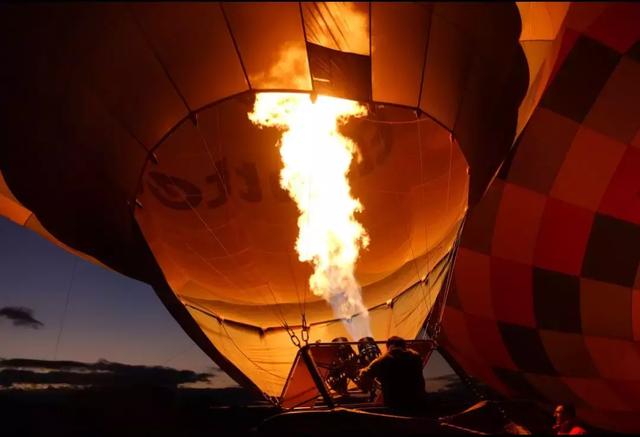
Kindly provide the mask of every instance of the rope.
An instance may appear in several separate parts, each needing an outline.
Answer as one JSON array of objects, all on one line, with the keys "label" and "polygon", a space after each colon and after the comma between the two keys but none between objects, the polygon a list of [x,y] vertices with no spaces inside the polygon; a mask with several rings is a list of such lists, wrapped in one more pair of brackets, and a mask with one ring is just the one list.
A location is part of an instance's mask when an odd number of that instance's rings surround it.
[{"label": "rope", "polygon": [[[177,191],[181,195],[183,200],[189,207],[203,225],[208,233],[218,244],[223,250],[227,257],[231,258],[237,267],[242,267],[237,264],[237,260],[233,257],[227,248],[217,236],[213,230],[193,205],[190,200],[177,185],[171,177],[167,178]],[[237,285],[211,264],[188,244],[186,244],[187,247],[205,262],[205,264],[214,270],[218,274],[227,280],[232,285],[245,291],[245,288]],[[285,322],[285,318],[280,307],[280,305],[272,289],[269,281],[267,281],[267,286],[271,294],[275,304],[274,314],[280,319],[281,323]],[[268,304],[264,300],[263,303]]]},{"label": "rope", "polygon": [[66,319],[66,316],[70,299],[70,296],[73,284],[75,272],[78,260],[78,256],[74,256],[74,258],[70,280],[66,295],[65,304],[61,319],[60,326],[56,341],[54,352],[54,360],[57,360],[59,347],[60,342],[62,333],[64,328],[64,323]]},{"label": "rope", "polygon": [[228,338],[236,349],[252,364],[257,368],[262,371],[272,376],[282,380],[287,379],[279,375],[274,373],[268,370],[261,366],[250,358],[237,344],[233,338],[229,333],[223,321],[218,320],[225,332]]},{"label": "rope", "polygon": [[457,430],[467,433],[469,433],[477,435],[490,435],[490,434],[480,431],[475,430],[468,428],[452,424],[445,422],[440,422],[441,425],[444,426]]},{"label": "rope", "polygon": [[173,360],[189,351],[193,350],[193,349],[198,346],[196,344],[192,344],[187,347],[174,354],[168,359],[161,363],[160,366],[162,367],[166,367],[169,362],[173,361]]},{"label": "rope", "polygon": [[450,134],[449,163],[448,171],[447,188],[446,210],[447,214],[449,210],[450,194],[450,186],[452,169],[453,151],[453,138],[452,134]]},{"label": "rope", "polygon": [[297,280],[294,269],[291,259],[290,253],[287,253],[287,257],[289,270],[293,281],[296,293],[296,298],[297,296],[299,310],[302,316],[303,321],[305,320],[306,308],[306,289],[303,290],[302,300],[300,297],[300,293]]},{"label": "rope", "polygon": [[[420,165],[420,187],[426,186],[426,183],[424,179],[424,173],[422,149],[422,133],[419,113],[417,113],[416,117],[418,133],[418,153]],[[428,224],[426,219],[424,225],[426,256],[426,269],[425,280],[427,280],[432,268],[431,269]],[[427,289],[425,284],[422,289],[423,304],[427,307],[427,299],[425,293]],[[422,197],[423,202],[426,204],[425,197],[426,190],[425,188]]]},{"label": "rope", "polygon": [[498,404],[490,400],[484,391],[479,388],[472,379],[462,368],[452,356],[447,351],[440,347],[437,349],[441,355],[454,371],[463,383],[465,385],[469,388],[476,397],[482,401],[486,401],[488,405],[496,409],[506,422],[516,423],[512,420],[511,420],[505,410]]},{"label": "rope", "polygon": [[438,299],[424,326],[423,332],[425,336],[429,337],[436,340],[440,330],[442,317],[448,296],[453,276],[456,257],[458,248],[460,244],[462,232],[466,218],[466,214],[460,225],[454,246],[448,255],[450,261],[450,265],[443,289],[438,297]]},{"label": "rope", "polygon": [[[441,266],[441,261],[435,265],[433,271],[428,273],[429,277],[435,274],[435,279],[428,281],[432,283],[436,283],[443,274],[444,270]],[[413,315],[419,308],[418,306],[414,306],[410,311],[406,313],[404,317],[398,321],[396,325],[401,324],[407,319]],[[438,274],[433,273],[439,269]],[[413,285],[407,289],[409,290],[413,288]],[[438,304],[436,303],[438,302],[434,303],[434,307]],[[428,294],[431,295],[431,292]],[[419,284],[414,284],[417,285]]]},{"label": "rope", "polygon": [[[130,7],[126,7],[130,17],[136,26],[147,46],[160,66],[164,74],[181,100],[187,111],[192,117],[192,122],[201,141],[209,160],[220,180],[226,198],[229,198],[229,190],[223,174],[218,167],[213,157],[208,143],[199,126],[196,115],[193,111],[170,73],[168,68],[162,60],[155,46],[134,13]],[[228,256],[230,256],[229,252],[221,241],[191,204],[186,196],[184,197],[189,206],[196,214],[207,230],[214,238]],[[234,284],[218,270],[214,268],[215,271],[222,276],[233,285],[237,287],[237,284]],[[274,295],[274,300],[277,306],[279,305]],[[175,185],[171,177],[169,180]],[[205,262],[204,258],[197,254]],[[234,258],[234,262],[237,267],[237,263]],[[281,311],[279,315],[283,319]],[[271,290],[270,284],[268,284],[269,289]]]}]

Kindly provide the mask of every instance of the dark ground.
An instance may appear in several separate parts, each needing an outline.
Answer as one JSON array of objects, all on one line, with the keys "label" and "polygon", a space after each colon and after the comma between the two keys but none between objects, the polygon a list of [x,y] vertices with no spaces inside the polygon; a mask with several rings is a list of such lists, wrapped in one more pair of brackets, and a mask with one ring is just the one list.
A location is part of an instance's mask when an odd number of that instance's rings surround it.
[{"label": "dark ground", "polygon": [[76,390],[72,389],[29,390],[0,390],[0,436],[211,436],[245,432],[276,411],[262,403],[244,389],[236,388],[214,389],[174,389],[159,387],[130,386],[126,387]]},{"label": "dark ground", "polygon": [[[132,385],[124,387],[106,387],[90,389],[0,390],[0,436],[166,436],[206,436],[247,434],[265,419],[277,413],[277,410],[242,388],[206,389],[180,389],[143,385]],[[473,395],[456,377],[444,380],[443,389],[430,395],[430,405],[437,410],[437,417],[459,412],[478,401]],[[509,408],[513,420],[536,432],[543,432],[551,426],[551,418],[547,413],[529,404],[523,405],[511,402]],[[485,416],[490,422],[495,415],[495,411]]]}]

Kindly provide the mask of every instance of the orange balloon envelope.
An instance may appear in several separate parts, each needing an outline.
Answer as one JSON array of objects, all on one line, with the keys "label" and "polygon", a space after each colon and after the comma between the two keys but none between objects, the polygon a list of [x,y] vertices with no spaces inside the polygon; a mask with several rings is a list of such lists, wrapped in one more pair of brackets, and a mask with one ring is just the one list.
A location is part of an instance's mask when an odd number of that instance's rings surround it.
[{"label": "orange balloon envelope", "polygon": [[466,213],[482,196],[538,102],[556,56],[566,7],[504,4],[270,3],[2,5],[0,10],[3,92],[0,213],[103,265],[152,285],[171,313],[196,343],[236,380],[269,396],[279,396],[296,352],[286,327],[299,331],[302,322],[310,326],[309,341],[345,336],[345,329],[325,301],[309,292],[310,265],[298,261],[295,249],[298,211],[279,183],[278,129],[258,127],[247,118],[258,92],[291,92],[347,98],[366,104],[368,116],[351,119],[340,129],[358,145],[361,160],[353,164],[348,175],[352,191],[365,208],[358,218],[370,236],[370,246],[362,252],[355,268],[374,337],[383,339],[393,334],[415,339],[438,297],[452,264],[452,254]]}]

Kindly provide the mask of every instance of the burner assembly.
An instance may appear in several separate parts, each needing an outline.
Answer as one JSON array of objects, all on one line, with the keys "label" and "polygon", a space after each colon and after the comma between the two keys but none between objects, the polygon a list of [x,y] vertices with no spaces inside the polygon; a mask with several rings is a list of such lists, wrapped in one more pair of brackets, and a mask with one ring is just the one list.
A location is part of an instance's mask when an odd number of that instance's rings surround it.
[{"label": "burner assembly", "polygon": [[[340,343],[336,350],[336,356],[329,366],[328,374],[325,381],[328,386],[337,393],[341,395],[348,395],[349,381],[352,381],[357,387],[363,391],[368,391],[362,385],[359,376],[359,372],[367,366],[374,360],[381,355],[380,349],[373,338],[369,337],[363,337],[357,343],[357,354],[346,337],[339,337],[332,340],[332,343]],[[370,389],[372,396],[375,396],[375,386]]]},{"label": "burner assembly", "polygon": [[[386,352],[386,341],[378,341],[371,337],[364,337],[357,341],[350,341],[345,337],[338,337],[329,342],[310,343],[300,348],[294,361],[282,393],[278,401],[280,406],[287,410],[302,408],[332,408],[342,405],[354,408],[358,406],[367,407],[382,406],[381,386],[377,380],[369,381],[367,385],[360,378],[361,371]],[[420,355],[422,361],[425,365],[436,346],[434,340],[407,340],[407,347]]]}]

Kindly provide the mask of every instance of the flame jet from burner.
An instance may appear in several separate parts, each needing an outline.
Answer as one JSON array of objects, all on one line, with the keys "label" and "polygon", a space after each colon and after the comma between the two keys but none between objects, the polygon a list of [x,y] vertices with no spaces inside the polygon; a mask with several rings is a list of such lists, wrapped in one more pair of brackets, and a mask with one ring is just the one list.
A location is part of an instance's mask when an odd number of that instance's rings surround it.
[{"label": "flame jet from burner", "polygon": [[320,296],[330,303],[336,316],[344,321],[351,336],[355,339],[370,335],[368,312],[362,301],[361,288],[354,275],[355,265],[361,249],[368,246],[369,238],[364,228],[354,217],[355,212],[362,212],[363,208],[359,200],[353,198],[347,176],[354,154],[359,156],[357,146],[353,141],[338,132],[338,126],[344,123],[351,117],[361,117],[367,114],[366,108],[354,101],[319,95],[314,103],[308,94],[296,93],[257,93],[253,111],[248,114],[250,120],[258,126],[275,127],[283,131],[278,145],[283,164],[280,174],[280,184],[295,201],[300,212],[298,220],[299,234],[295,245],[300,261],[313,263],[314,271],[309,280],[310,288],[315,295]]}]

